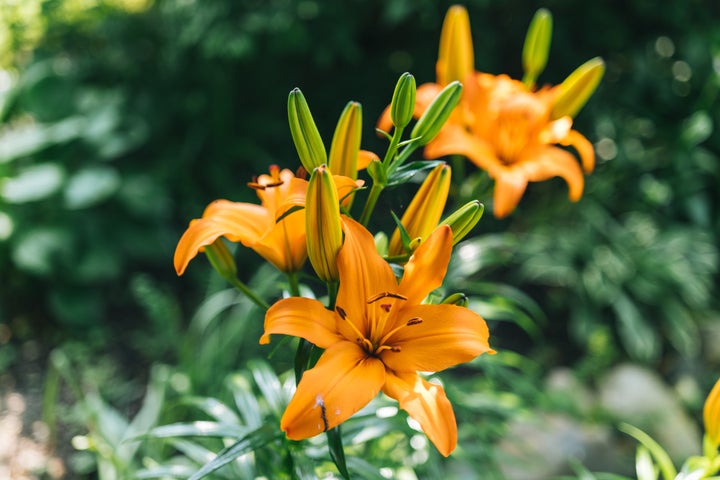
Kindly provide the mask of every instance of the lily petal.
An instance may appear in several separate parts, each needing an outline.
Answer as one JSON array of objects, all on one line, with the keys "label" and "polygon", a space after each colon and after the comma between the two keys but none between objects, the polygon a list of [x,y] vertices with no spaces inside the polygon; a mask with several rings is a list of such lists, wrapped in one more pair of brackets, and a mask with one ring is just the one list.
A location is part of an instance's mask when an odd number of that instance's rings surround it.
[{"label": "lily petal", "polygon": [[321,302],[312,299],[297,297],[292,297],[280,300],[269,308],[265,317],[264,332],[258,343],[263,344],[269,344],[271,334],[284,334],[303,338],[321,348],[327,348],[343,339],[339,335],[336,328],[336,318],[333,312],[325,308]]},{"label": "lily petal", "polygon": [[320,358],[316,366],[304,373],[295,393],[283,415],[280,426],[290,439],[297,440],[308,438],[333,428],[349,418],[373,399],[385,383],[385,369],[381,361],[374,357],[370,357],[356,344],[349,342],[338,342],[327,349]]},{"label": "lily petal", "polygon": [[486,171],[493,177],[503,165],[490,144],[480,138],[469,133],[463,128],[458,125],[448,123],[441,130],[432,142],[425,146],[424,157],[428,159],[436,159],[444,156],[453,155],[462,155],[468,158],[478,167]]},{"label": "lily petal", "polygon": [[564,179],[568,185],[569,189],[569,197],[572,201],[576,201],[581,198],[584,186],[584,177],[581,169],[574,156],[567,151],[551,145],[527,152],[527,157],[508,168],[520,172],[530,181],[536,182],[546,180],[558,176]]},{"label": "lily petal", "polygon": [[368,334],[371,329],[370,321],[367,317],[367,300],[379,293],[397,291],[397,282],[390,266],[377,252],[372,235],[359,223],[343,215],[342,219],[345,236],[344,243],[338,254],[337,263],[340,279],[340,286],[336,304],[348,314],[346,319],[354,324],[362,334]]},{"label": "lily petal", "polygon": [[399,293],[406,297],[408,305],[418,304],[431,292],[442,285],[450,259],[452,247],[452,230],[446,224],[437,227],[423,243],[418,247],[405,266],[403,277],[400,286]]},{"label": "lily petal", "polygon": [[279,222],[274,224],[273,228],[257,243],[250,245],[253,249],[280,270],[287,272],[300,270],[307,256],[305,217],[299,210],[289,214]]},{"label": "lily petal", "polygon": [[385,350],[381,354],[381,358],[387,367],[395,371],[427,371],[436,372],[469,361],[482,353],[495,353],[489,345],[489,331],[486,323],[481,316],[467,308],[451,305],[443,304],[441,305],[417,305],[404,308],[397,314],[405,321],[414,320],[413,324],[399,329],[386,341],[400,351]]},{"label": "lily petal", "polygon": [[595,155],[592,143],[584,136],[575,130],[570,130],[565,138],[560,143],[564,146],[571,146],[578,152],[585,172],[590,173],[594,170],[595,162]]},{"label": "lily petal", "polygon": [[202,218],[192,222],[179,241],[174,254],[174,265],[178,276],[182,274],[191,260],[195,257],[202,247],[209,245],[223,235],[231,241],[240,241],[245,245],[251,247],[263,237],[272,226],[268,219],[268,212],[263,206],[246,203],[232,202],[225,200],[217,200],[207,207]]},{"label": "lily petal", "polygon": [[528,180],[521,171],[503,167],[495,177],[496,182],[495,184],[493,198],[493,213],[496,218],[503,218],[510,214],[515,208],[519,202],[527,186]]},{"label": "lily petal", "polygon": [[388,372],[383,392],[390,397],[396,399],[403,410],[407,411],[410,416],[418,422],[427,436],[433,443],[441,454],[447,457],[455,449],[457,442],[457,426],[455,416],[452,407],[442,387],[428,382],[414,373],[400,374],[392,374]]}]

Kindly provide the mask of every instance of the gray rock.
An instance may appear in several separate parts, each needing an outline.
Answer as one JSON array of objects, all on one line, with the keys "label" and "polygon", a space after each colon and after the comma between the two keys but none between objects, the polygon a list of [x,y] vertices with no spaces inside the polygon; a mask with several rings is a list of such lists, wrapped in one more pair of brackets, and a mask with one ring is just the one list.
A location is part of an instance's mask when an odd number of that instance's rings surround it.
[{"label": "gray rock", "polygon": [[599,380],[599,405],[618,422],[624,422],[634,425],[649,434],[665,449],[677,465],[689,456],[699,454],[701,450],[701,433],[696,424],[685,411],[677,394],[669,388],[658,374],[641,366],[627,364],[616,367]]}]

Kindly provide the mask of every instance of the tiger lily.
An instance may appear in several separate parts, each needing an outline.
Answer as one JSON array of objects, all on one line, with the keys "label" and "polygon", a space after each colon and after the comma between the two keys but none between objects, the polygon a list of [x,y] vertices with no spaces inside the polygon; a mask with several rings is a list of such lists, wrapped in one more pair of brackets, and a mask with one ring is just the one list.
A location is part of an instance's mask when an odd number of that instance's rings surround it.
[{"label": "tiger lily", "polygon": [[376,251],[372,235],[359,223],[343,217],[345,239],[337,258],[340,283],[335,310],[326,309],[322,303],[314,299],[295,297],[280,300],[267,311],[261,344],[269,344],[271,334],[283,334],[301,337],[325,350],[316,365],[304,373],[281,419],[280,427],[290,439],[299,440],[327,431],[342,423],[367,404],[381,391],[393,399],[417,421],[441,454],[448,456],[457,445],[457,427],[452,407],[442,387],[424,380],[417,372],[436,372],[470,360],[483,353],[493,353],[488,343],[489,332],[485,321],[471,310],[455,305],[430,305],[420,303],[430,292],[440,286],[446,273],[451,254],[452,234],[448,226],[438,227],[417,249],[406,265],[402,279],[398,283],[391,267]]},{"label": "tiger lily", "polygon": [[[539,182],[558,176],[565,180],[569,188],[569,198],[573,201],[580,200],[584,186],[583,172],[590,173],[594,168],[595,158],[592,144],[580,133],[572,129],[572,118],[594,90],[605,69],[601,59],[592,59],[560,85],[535,90],[519,81],[504,75],[493,75],[473,70],[473,52],[467,12],[463,6],[453,6],[448,12],[442,30],[437,68],[437,83],[428,83],[417,87],[415,117],[419,117],[428,107],[436,95],[453,79],[463,82],[463,90],[459,105],[435,138],[425,147],[424,156],[430,160],[449,155],[463,155],[495,180],[493,199],[494,214],[498,219],[507,216],[515,209],[526,189],[528,182]],[[378,122],[380,130],[388,130],[392,126],[387,109]],[[561,147],[573,147],[581,159],[582,169],[573,154]]]},{"label": "tiger lily", "polygon": [[212,244],[222,236],[232,242],[239,242],[252,249],[283,272],[295,272],[301,268],[307,256],[304,211],[287,212],[294,207],[304,207],[308,181],[298,177],[289,169],[280,170],[278,166],[272,165],[269,175],[261,175],[253,182],[249,183],[250,188],[255,189],[262,205],[224,200],[217,200],[208,205],[200,219],[193,220],[178,242],[174,257],[174,265],[178,275],[182,275],[190,261],[205,247]]}]

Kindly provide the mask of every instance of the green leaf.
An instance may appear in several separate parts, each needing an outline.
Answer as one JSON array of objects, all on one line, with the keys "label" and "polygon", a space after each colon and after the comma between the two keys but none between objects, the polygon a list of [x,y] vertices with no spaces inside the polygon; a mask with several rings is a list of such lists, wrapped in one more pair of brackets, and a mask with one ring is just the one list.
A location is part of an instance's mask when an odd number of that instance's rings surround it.
[{"label": "green leaf", "polygon": [[442,161],[414,161],[416,162],[405,163],[393,171],[389,177],[386,186],[392,186],[402,184],[407,182],[420,171],[429,170],[444,162]]},{"label": "green leaf", "polygon": [[630,424],[623,423],[618,426],[619,430],[623,431],[637,440],[648,450],[657,463],[664,480],[673,480],[677,474],[676,470],[670,458],[663,448],[653,439],[646,433]]},{"label": "green leaf", "polygon": [[620,294],[612,305],[619,322],[618,329],[620,334],[620,338],[629,355],[639,360],[646,362],[650,362],[657,358],[660,352],[660,340],[656,329],[652,328],[633,302],[626,295]]},{"label": "green leaf", "polygon": [[242,427],[238,425],[226,424],[209,421],[196,421],[188,423],[176,423],[155,427],[146,434],[139,437],[163,438],[182,437],[194,436],[197,437],[214,437],[241,438],[248,433],[248,428]]},{"label": "green leaf", "polygon": [[64,191],[64,203],[67,208],[72,209],[80,209],[89,207],[100,203],[113,195],[119,189],[121,182],[121,177],[115,169],[105,166],[87,167],[75,173],[68,181]]},{"label": "green leaf", "polygon": [[206,476],[234,460],[241,455],[245,454],[262,447],[273,441],[281,437],[282,433],[273,425],[266,425],[251,432],[246,436],[234,444],[222,450],[214,459],[207,463],[187,480],[198,480]]},{"label": "green leaf", "polygon": [[240,425],[240,418],[227,406],[215,398],[207,397],[187,397],[182,399],[182,403],[194,406],[213,418],[220,423],[223,424]]},{"label": "green leaf", "polygon": [[326,432],[328,442],[328,446],[331,458],[337,467],[339,472],[345,479],[349,480],[350,476],[347,467],[344,449],[342,440],[341,427],[339,424],[338,426]]},{"label": "green leaf", "polygon": [[171,477],[184,479],[193,474],[196,470],[195,468],[184,465],[171,465],[169,466],[160,466],[142,470],[135,473],[134,477],[136,480],[140,480]]},{"label": "green leaf", "polygon": [[246,425],[252,428],[256,428],[262,425],[263,421],[262,411],[257,399],[252,390],[252,386],[250,380],[243,374],[234,374],[228,378],[227,383],[229,389],[233,395],[237,409],[241,414]]},{"label": "green leaf", "polygon": [[26,168],[14,177],[6,179],[0,186],[0,196],[9,203],[14,203],[18,204],[41,200],[50,196],[56,192],[61,186],[64,180],[65,173],[62,167],[56,164],[48,163],[42,163]]},{"label": "green leaf", "polygon": [[261,391],[263,396],[275,414],[279,418],[284,410],[287,403],[281,382],[278,377],[269,365],[264,361],[257,359],[252,359],[248,361],[248,367],[258,387]]}]

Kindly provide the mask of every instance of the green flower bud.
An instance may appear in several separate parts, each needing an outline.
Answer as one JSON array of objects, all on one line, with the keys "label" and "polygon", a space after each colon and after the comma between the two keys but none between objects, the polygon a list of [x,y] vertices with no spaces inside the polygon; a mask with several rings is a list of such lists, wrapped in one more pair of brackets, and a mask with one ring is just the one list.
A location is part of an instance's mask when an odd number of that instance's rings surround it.
[{"label": "green flower bud", "polygon": [[362,106],[357,102],[350,101],[345,107],[338,121],[334,134],[329,155],[329,168],[334,174],[348,177],[354,180],[357,179],[358,164],[358,155],[360,148],[362,129]]},{"label": "green flower bud", "polygon": [[[445,207],[451,184],[451,167],[441,162],[427,176],[414,196],[404,213],[401,222],[411,240],[418,237],[422,240],[427,238],[437,226]],[[391,237],[389,251],[389,255],[400,255],[405,251],[400,230],[396,229]],[[413,251],[411,246],[409,252]]]},{"label": "green flower bud", "polygon": [[463,307],[468,307],[469,302],[468,298],[465,294],[461,293],[455,293],[446,297],[441,303],[444,304],[455,305]]},{"label": "green flower bud", "polygon": [[327,282],[339,280],[339,276],[337,268],[336,257],[343,243],[338,194],[336,186],[330,171],[324,164],[314,169],[308,184],[306,198],[306,236],[308,257],[315,271],[320,279]]},{"label": "green flower bud", "polygon": [[397,83],[392,99],[390,114],[392,121],[396,128],[404,128],[412,120],[415,106],[416,90],[416,84],[414,76],[406,72],[401,75]]},{"label": "green flower bud", "polygon": [[288,99],[288,119],[292,137],[301,162],[306,171],[311,172],[316,168],[323,164],[327,164],[327,154],[321,137],[312,116],[306,100],[301,91],[297,87],[290,92]]},{"label": "green flower bud", "polygon": [[605,64],[601,57],[595,57],[579,67],[572,73],[559,85],[554,88],[559,88],[559,93],[555,100],[551,116],[554,119],[560,118],[564,116],[574,117],[585,104],[596,89],[605,71]]},{"label": "green flower bud", "polygon": [[523,81],[530,89],[534,85],[536,80],[546,66],[551,42],[552,30],[552,16],[548,10],[541,8],[535,14],[528,29],[524,44],[522,55],[522,61],[525,74]]},{"label": "green flower bud", "polygon": [[388,178],[386,170],[381,161],[374,159],[367,165],[367,171],[370,176],[375,184],[384,186],[387,185]]},{"label": "green flower bud", "polygon": [[464,238],[480,220],[484,212],[484,205],[477,200],[473,200],[464,205],[444,219],[439,225],[449,225],[453,234],[453,246]]},{"label": "green flower bud", "polygon": [[411,133],[411,138],[416,139],[420,146],[425,145],[431,141],[437,134],[450,116],[453,110],[458,103],[460,99],[462,91],[462,84],[457,81],[453,81],[444,88],[436,97],[415,125]]},{"label": "green flower bud", "polygon": [[204,247],[204,253],[215,270],[219,273],[221,277],[227,280],[232,280],[236,279],[237,273],[237,268],[233,257],[222,239],[220,237],[211,244]]}]

